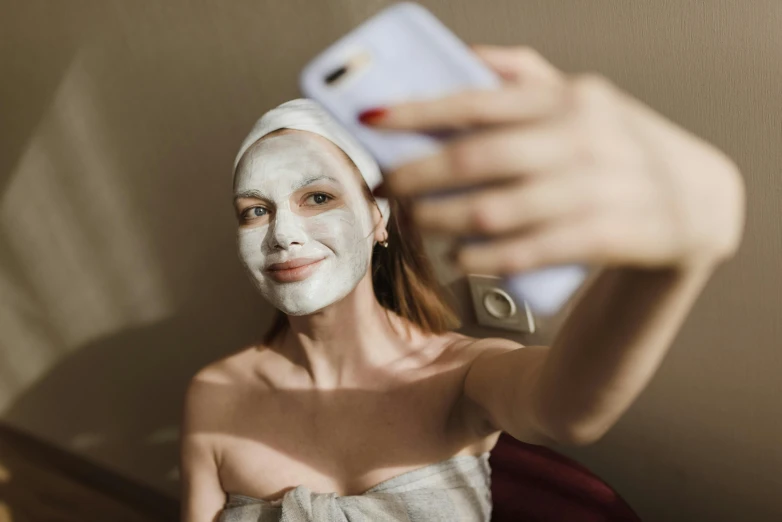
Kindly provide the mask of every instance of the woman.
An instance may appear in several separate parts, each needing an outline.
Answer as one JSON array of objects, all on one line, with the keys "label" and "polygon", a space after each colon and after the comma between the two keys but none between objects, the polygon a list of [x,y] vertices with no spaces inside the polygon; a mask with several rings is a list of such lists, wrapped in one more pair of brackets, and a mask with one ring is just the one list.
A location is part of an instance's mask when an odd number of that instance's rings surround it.
[{"label": "woman", "polygon": [[[383,128],[423,131],[470,128],[477,131],[448,144],[440,153],[392,171],[374,195],[411,200],[412,223],[399,204],[388,206],[368,193],[379,181],[376,167],[353,141],[314,105],[301,101],[281,106],[262,118],[239,151],[234,182],[241,258],[263,295],[282,312],[265,341],[208,366],[194,378],[187,395],[183,440],[184,521],[313,520],[488,520],[491,508],[487,455],[501,430],[532,444],[590,444],[609,430],[649,382],[696,297],[715,268],[737,251],[743,226],[744,194],[740,174],[728,158],[597,77],[567,77],[530,50],[482,47],[475,52],[508,81],[500,92],[469,92],[442,99],[374,109],[361,115],[363,123]],[[604,267],[577,303],[551,347],[525,347],[499,339],[476,340],[449,332],[453,317],[437,296],[434,281],[415,234],[418,229],[459,236],[483,234],[488,241],[464,246],[454,253],[454,263],[469,273],[510,273],[562,263],[587,263]],[[427,192],[472,185],[473,191],[447,198],[414,198]]]}]

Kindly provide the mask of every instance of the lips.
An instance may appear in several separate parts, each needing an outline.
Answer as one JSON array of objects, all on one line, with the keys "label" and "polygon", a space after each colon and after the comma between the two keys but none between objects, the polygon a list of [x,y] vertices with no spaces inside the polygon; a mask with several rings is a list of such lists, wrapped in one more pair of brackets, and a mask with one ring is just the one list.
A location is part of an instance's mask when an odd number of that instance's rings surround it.
[{"label": "lips", "polygon": [[280,263],[275,263],[267,267],[265,271],[271,278],[279,282],[294,282],[303,280],[309,277],[317,268],[325,258],[299,258]]}]

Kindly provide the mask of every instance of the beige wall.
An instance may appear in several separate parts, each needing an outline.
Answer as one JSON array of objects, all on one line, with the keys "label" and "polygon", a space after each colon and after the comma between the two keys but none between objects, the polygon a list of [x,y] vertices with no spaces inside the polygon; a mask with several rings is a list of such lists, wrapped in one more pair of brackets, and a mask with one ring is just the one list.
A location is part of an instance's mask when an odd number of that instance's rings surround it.
[{"label": "beige wall", "polygon": [[[160,2],[4,0],[0,22],[0,194],[0,408],[5,419],[165,491],[175,492],[176,433],[182,389],[189,375],[206,362],[241,346],[264,328],[270,313],[245,281],[234,255],[229,182],[231,159],[244,133],[263,110],[296,95],[296,71],[319,49],[388,2],[353,0],[191,2],[182,0]],[[425,2],[467,41],[532,44],[567,71],[597,70],[676,121],[715,142],[738,160],[746,176],[750,201],[747,237],[739,257],[720,272],[703,296],[654,382],[612,432],[593,447],[568,451],[608,480],[650,521],[769,521],[782,519],[782,408],[780,404],[782,365],[782,229],[780,216],[782,147],[782,3],[775,1],[494,1],[442,0]]]}]

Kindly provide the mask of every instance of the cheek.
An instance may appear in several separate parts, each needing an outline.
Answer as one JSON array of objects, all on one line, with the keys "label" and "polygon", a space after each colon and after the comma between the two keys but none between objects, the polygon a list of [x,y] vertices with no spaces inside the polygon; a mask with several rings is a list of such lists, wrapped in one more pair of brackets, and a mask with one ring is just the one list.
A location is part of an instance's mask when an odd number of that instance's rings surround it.
[{"label": "cheek", "polygon": [[253,261],[262,260],[264,256],[262,250],[261,245],[268,229],[268,225],[245,229],[239,229],[237,235],[237,240],[238,252],[241,260],[246,264]]},{"label": "cheek", "polygon": [[335,249],[348,250],[358,248],[358,244],[367,234],[361,221],[353,212],[347,209],[337,209],[308,218],[306,227],[309,236],[314,239]]}]

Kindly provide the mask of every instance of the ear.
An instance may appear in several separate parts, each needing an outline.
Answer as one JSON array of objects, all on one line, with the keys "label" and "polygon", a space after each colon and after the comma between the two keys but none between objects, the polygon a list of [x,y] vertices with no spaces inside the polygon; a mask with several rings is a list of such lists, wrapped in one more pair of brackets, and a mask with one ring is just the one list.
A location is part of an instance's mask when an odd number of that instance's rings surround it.
[{"label": "ear", "polygon": [[382,214],[377,205],[373,204],[371,207],[371,214],[374,225],[373,233],[374,237],[374,243],[381,243],[387,240],[388,234]]}]

